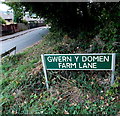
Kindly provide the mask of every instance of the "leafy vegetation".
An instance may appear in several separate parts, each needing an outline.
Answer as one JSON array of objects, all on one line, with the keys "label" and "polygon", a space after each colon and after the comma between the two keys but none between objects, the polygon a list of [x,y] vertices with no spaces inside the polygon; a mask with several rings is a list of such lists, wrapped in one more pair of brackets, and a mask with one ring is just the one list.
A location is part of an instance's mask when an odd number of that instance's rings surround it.
[{"label": "leafy vegetation", "polygon": [[52,27],[51,29],[52,31],[42,40],[33,46],[27,49],[22,53],[20,53],[14,56],[8,56],[2,59],[2,80],[0,81],[2,86],[0,97],[2,109],[2,114],[80,114],[115,115],[119,114],[120,110],[120,100],[119,102],[120,94],[120,58],[119,54],[117,54],[116,70],[115,75],[116,76],[115,83],[110,87],[110,81],[111,71],[48,71],[48,79],[50,87],[49,91],[46,90],[44,74],[43,75],[41,59],[40,55],[47,53],[61,53],[59,54],[66,53],[96,53],[119,53],[120,49],[119,42],[120,42],[119,38],[120,36],[119,32],[120,28],[119,15],[120,17],[120,7],[119,3],[54,3],[21,3],[26,6],[27,10],[31,10],[46,19]]},{"label": "leafy vegetation", "polygon": [[5,4],[9,6],[9,8],[10,6],[12,10],[13,8],[14,18],[14,22],[19,23],[21,23],[23,19],[24,13],[25,13],[24,8],[21,4],[22,3],[17,2],[17,3],[6,2],[2,2]]},{"label": "leafy vegetation", "polygon": [[0,19],[0,24],[6,24],[6,22],[1,16]]},{"label": "leafy vegetation", "polygon": [[[50,88],[49,91],[46,91],[46,88],[44,76],[42,69],[42,66],[40,54],[45,53],[85,53],[84,49],[88,48],[86,43],[86,47],[81,45],[88,42],[85,41],[80,42],[79,39],[77,41],[66,36],[62,37],[60,33],[50,33],[45,37],[46,38],[35,45],[29,48],[22,53],[20,53],[15,56],[8,56],[2,59],[2,80],[1,99],[2,113],[5,114],[97,114],[101,115],[103,114],[112,115],[116,115],[120,109],[119,100],[119,78],[117,78],[116,83],[112,86],[110,86],[110,79],[109,79],[111,72],[109,71],[52,71],[48,71]],[[83,33],[82,36],[85,37]]]},{"label": "leafy vegetation", "polygon": [[26,25],[29,23],[25,20],[22,20],[21,23],[24,23]]},{"label": "leafy vegetation", "polygon": [[52,30],[57,31],[67,34],[69,37],[74,38],[78,37],[78,36],[81,32],[89,32],[94,31],[98,32],[100,30],[95,28],[97,24],[97,28],[105,28],[103,27],[107,24],[106,22],[110,20],[113,21],[119,21],[120,7],[120,3],[116,3],[102,2],[104,3],[96,2],[91,3],[87,2],[73,2],[53,3],[45,3],[47,2],[41,3],[42,2],[36,3],[37,2],[31,3],[21,3],[27,8],[25,9],[35,13],[39,16],[44,18],[50,25],[52,28]]}]

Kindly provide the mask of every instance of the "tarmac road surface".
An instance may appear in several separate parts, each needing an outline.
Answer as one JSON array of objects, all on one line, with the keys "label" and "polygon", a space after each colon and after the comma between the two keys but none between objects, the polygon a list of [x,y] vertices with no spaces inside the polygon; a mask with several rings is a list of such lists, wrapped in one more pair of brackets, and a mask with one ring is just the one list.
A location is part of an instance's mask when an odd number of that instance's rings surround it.
[{"label": "tarmac road surface", "polygon": [[43,36],[47,35],[49,31],[49,27],[40,27],[36,28],[24,31],[14,34],[6,36],[0,37],[0,54],[4,53],[12,48],[16,46],[16,52],[19,52],[28,47],[43,39]]}]

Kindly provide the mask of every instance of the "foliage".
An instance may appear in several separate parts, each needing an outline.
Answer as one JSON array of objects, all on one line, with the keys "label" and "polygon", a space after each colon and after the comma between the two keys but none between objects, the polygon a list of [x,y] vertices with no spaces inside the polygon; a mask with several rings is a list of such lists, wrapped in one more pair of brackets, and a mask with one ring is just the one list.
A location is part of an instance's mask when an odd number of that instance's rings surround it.
[{"label": "foliage", "polygon": [[[118,11],[119,11],[119,2],[118,4],[114,3],[93,3],[95,2],[91,3],[87,2],[85,3],[79,2],[81,3],[72,3],[68,2],[60,3],[39,3],[33,2],[35,3],[21,3],[26,6],[26,10],[29,10],[36,13],[40,16],[44,18],[47,22],[51,24],[52,28],[53,29],[57,31],[62,30],[62,32],[67,33],[70,37],[74,38],[79,35],[80,32],[88,31],[95,30],[93,29],[97,26],[95,25],[101,25],[101,27],[103,27],[105,22],[108,20],[106,19],[110,16],[108,15],[109,13],[111,17],[113,17],[117,15],[111,12]],[[118,18],[117,19],[118,21]]]},{"label": "foliage", "polygon": [[0,19],[0,24],[6,24],[6,22],[1,16]]},{"label": "foliage", "polygon": [[[2,75],[3,81],[2,79],[1,100],[1,104],[3,108],[3,114],[93,114],[104,115],[102,114],[111,115],[116,115],[119,110],[119,82],[118,84],[119,78],[113,86],[109,87],[109,83],[110,83],[108,78],[111,72],[107,71],[98,71],[100,72],[94,71],[48,71],[49,79],[50,90],[46,91],[45,81],[44,76],[42,69],[40,54],[45,53],[84,53],[85,44],[81,47],[83,43],[79,42],[79,38],[77,41],[68,37],[65,34],[64,39],[61,35],[61,33],[49,33],[45,38],[45,39],[24,51],[23,53],[18,54],[15,56],[8,56],[2,59]],[[86,33],[81,35],[85,37]]]},{"label": "foliage", "polygon": [[23,19],[24,13],[25,13],[24,8],[21,4],[22,3],[16,2],[18,3],[10,2],[2,2],[5,4],[9,6],[9,8],[10,6],[12,10],[13,8],[14,18],[14,22],[19,23],[21,23]]},{"label": "foliage", "polygon": [[[13,2],[11,3],[7,2],[5,3],[12,7],[15,13],[15,17],[16,22],[21,21],[22,18],[25,11],[29,11],[30,14],[35,13],[39,16],[44,18],[48,24],[50,24],[52,28],[52,30],[57,31],[62,31],[62,33],[66,34],[72,38],[76,38],[82,32],[91,32],[95,31],[95,34],[99,32],[99,30],[105,28],[103,27],[111,21],[115,22],[119,22],[116,24],[119,25],[120,4],[118,3],[110,3],[106,2],[102,3],[96,2],[88,3],[90,2],[81,2],[77,3],[73,2],[74,3],[68,2],[59,3],[35,2],[31,2],[27,3],[23,2],[24,3],[17,2]],[[26,7],[23,7],[24,6]]]},{"label": "foliage", "polygon": [[21,23],[24,23],[26,25],[29,23],[25,20],[22,20]]},{"label": "foliage", "polygon": [[[117,115],[120,109],[119,100],[120,96],[119,92],[120,86],[120,69],[120,57],[118,53],[117,55],[116,70],[115,74],[116,78],[114,85],[110,86],[110,79],[111,71],[48,71],[49,78],[48,79],[50,87],[51,87],[49,91],[46,91],[44,75],[42,70],[42,66],[40,54],[50,53],[54,54],[55,53],[86,53],[86,49],[88,49],[92,44],[93,48],[91,52],[97,53],[102,52],[119,53],[119,46],[115,46],[114,43],[119,41],[120,34],[119,33],[120,28],[119,21],[120,12],[119,11],[119,3],[55,3],[23,3],[28,9],[32,10],[31,9],[39,15],[45,18],[54,28],[50,29],[54,32],[48,34],[45,39],[24,51],[22,54],[18,54],[15,56],[10,56],[2,59],[2,74],[3,80],[0,81],[2,84],[1,95],[1,106],[3,106],[3,113],[16,114],[82,114],[113,115]],[[103,41],[104,46],[102,46],[93,39],[97,35],[99,40]],[[88,30],[93,27],[92,31]],[[76,8],[78,13],[76,15]],[[69,19],[73,19],[72,21]],[[93,26],[93,22],[95,21]],[[86,24],[84,23],[89,22]],[[72,38],[71,40],[70,35]]]},{"label": "foliage", "polygon": [[118,41],[119,41],[119,38],[120,36],[118,32],[119,28],[117,26],[116,28],[115,22],[110,21],[109,24],[102,29],[99,30],[99,33],[97,39],[100,39],[98,40],[102,42],[101,46],[99,43],[101,42],[97,43],[94,41],[93,40],[94,47],[92,52],[96,52],[100,53],[98,52],[109,53],[119,53],[119,45],[114,44]]}]

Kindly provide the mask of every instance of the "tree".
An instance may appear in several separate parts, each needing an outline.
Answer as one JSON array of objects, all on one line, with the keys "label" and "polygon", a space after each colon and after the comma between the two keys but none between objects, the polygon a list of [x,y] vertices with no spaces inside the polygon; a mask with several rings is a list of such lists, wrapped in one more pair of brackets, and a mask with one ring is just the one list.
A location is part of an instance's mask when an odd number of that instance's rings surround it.
[{"label": "tree", "polygon": [[[78,36],[80,32],[85,31],[89,32],[90,31],[95,30],[93,29],[97,26],[96,25],[104,26],[104,24],[103,22],[107,19],[104,19],[102,15],[102,11],[104,10],[113,17],[114,17],[113,13],[111,13],[111,10],[113,10],[116,3],[101,3],[95,2],[97,3],[81,2],[60,2],[61,3],[55,2],[57,3],[53,2],[31,2],[27,3],[23,2],[24,3],[20,3],[16,2],[18,3],[11,3],[15,5],[15,7],[18,7],[22,5],[26,7],[26,9],[25,10],[30,12],[35,13],[39,16],[44,18],[46,21],[47,22],[52,25],[52,30],[58,31],[62,31],[62,33],[66,33],[67,34],[71,37],[74,38]],[[18,12],[17,14],[19,14]],[[102,24],[101,22],[102,20]]]},{"label": "tree", "polygon": [[[116,3],[98,3],[80,2],[76,2],[70,3],[72,2],[56,3],[50,3],[42,2],[36,3],[38,2],[31,3],[31,2],[29,3],[21,3],[28,9],[26,10],[30,10],[35,13],[36,13],[40,16],[45,18],[47,22],[48,22],[52,25],[52,29],[57,30],[62,30],[62,32],[67,33],[69,36],[74,37],[78,36],[78,34],[82,31],[89,31],[93,30],[96,25],[101,25],[102,27],[101,21],[102,15],[101,15],[104,8],[111,16],[111,13],[110,13],[112,9]],[[112,14],[114,14],[113,12]]]},{"label": "tree", "polygon": [[14,18],[14,22],[19,23],[21,23],[23,19],[24,13],[24,6],[22,6],[22,4],[18,2],[17,3],[13,2],[2,2],[5,4],[11,7],[12,10],[13,8]]},{"label": "tree", "polygon": [[0,24],[6,24],[6,22],[1,16],[0,19]]}]

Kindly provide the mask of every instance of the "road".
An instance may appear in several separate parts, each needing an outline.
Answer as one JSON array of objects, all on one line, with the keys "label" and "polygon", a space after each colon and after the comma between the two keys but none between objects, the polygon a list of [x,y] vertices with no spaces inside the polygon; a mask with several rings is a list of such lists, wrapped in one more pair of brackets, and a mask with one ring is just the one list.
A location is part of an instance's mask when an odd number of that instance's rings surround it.
[{"label": "road", "polygon": [[40,28],[31,29],[26,31],[20,32],[16,34],[6,36],[2,37],[0,37],[0,49],[1,47],[0,51],[0,55],[1,54],[7,51],[16,46],[17,50],[16,48],[16,52],[19,52],[28,47],[34,44],[42,39],[44,35],[45,35],[49,32],[49,28],[47,27],[38,27]]}]

